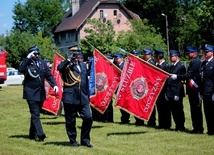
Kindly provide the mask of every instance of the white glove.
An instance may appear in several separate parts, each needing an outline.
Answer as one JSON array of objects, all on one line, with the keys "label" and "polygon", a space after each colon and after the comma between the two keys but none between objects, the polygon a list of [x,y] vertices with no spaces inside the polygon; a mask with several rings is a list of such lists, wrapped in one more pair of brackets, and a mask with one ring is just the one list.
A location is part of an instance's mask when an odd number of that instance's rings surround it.
[{"label": "white glove", "polygon": [[179,96],[174,96],[174,100],[177,101],[179,100]]},{"label": "white glove", "polygon": [[[199,92],[198,94],[199,100],[203,100],[203,96],[202,95],[201,96]],[[213,95],[214,95],[214,94],[213,93]],[[213,96],[212,97],[213,99]]]},{"label": "white glove", "polygon": [[166,100],[169,101],[169,100],[166,94],[164,94]]},{"label": "white glove", "polygon": [[58,90],[58,86],[54,86],[53,89],[54,92],[55,90],[55,93],[58,93],[59,89]]},{"label": "white glove", "polygon": [[173,80],[176,80],[177,79],[177,75],[175,74],[173,74],[169,77]]},{"label": "white glove", "polygon": [[27,58],[30,59],[35,56],[34,53],[34,51],[33,51],[27,55]]},{"label": "white glove", "polygon": [[214,93],[212,96],[212,101],[214,101]]}]

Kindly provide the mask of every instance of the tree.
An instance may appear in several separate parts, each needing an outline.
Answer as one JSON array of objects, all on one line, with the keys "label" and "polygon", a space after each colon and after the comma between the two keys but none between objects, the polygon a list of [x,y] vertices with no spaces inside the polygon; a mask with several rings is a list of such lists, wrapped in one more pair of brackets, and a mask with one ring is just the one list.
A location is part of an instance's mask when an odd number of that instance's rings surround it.
[{"label": "tree", "polygon": [[11,66],[15,68],[19,68],[18,67],[23,58],[27,56],[28,52],[28,48],[32,46],[36,45],[39,47],[41,55],[40,53],[40,55],[43,59],[46,58],[51,60],[52,62],[53,58],[54,52],[57,49],[50,38],[44,37],[43,38],[42,32],[40,32],[36,35],[33,35],[29,32],[30,31],[21,33],[20,31],[12,31],[12,33],[8,36],[7,37],[1,36],[0,39],[0,44],[3,45],[6,50],[7,50],[8,54],[7,62],[8,66]]},{"label": "tree", "polygon": [[88,51],[90,55],[91,54],[93,54],[89,52],[92,51],[93,47],[91,46],[93,46],[105,54],[114,52],[116,48],[115,45],[115,33],[113,25],[111,21],[109,20],[107,20],[105,24],[98,20],[100,19],[88,19],[86,23],[90,26],[84,30],[88,35],[83,39],[81,41],[81,46],[83,50],[84,51]]},{"label": "tree", "polygon": [[147,48],[156,49],[154,48],[165,50],[166,48],[166,44],[164,43],[164,39],[162,38],[160,34],[158,34],[156,30],[153,26],[148,24],[148,20],[144,19],[145,20],[138,20],[140,21],[132,20],[131,21],[132,30],[126,31],[128,32],[121,31],[118,36],[117,41],[117,46],[121,47],[130,52],[135,49],[142,51],[143,49],[147,47]]},{"label": "tree", "polygon": [[23,4],[20,2],[15,3],[15,5],[13,11],[14,15],[13,17],[14,21],[14,25],[13,29],[22,32],[30,31],[32,34],[36,34],[40,31],[42,31],[44,37],[45,36],[51,37],[54,30],[57,25],[61,20],[66,9],[68,5],[68,0],[28,0]]}]

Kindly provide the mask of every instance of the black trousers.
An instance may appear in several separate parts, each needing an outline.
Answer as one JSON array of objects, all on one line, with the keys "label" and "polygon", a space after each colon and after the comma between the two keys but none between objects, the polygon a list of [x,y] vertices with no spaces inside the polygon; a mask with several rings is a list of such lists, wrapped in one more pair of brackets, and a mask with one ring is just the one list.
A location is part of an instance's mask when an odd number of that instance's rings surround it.
[{"label": "black trousers", "polygon": [[114,122],[113,119],[113,101],[111,100],[109,104],[107,109],[106,110],[101,116],[101,121],[106,122]]},{"label": "black trousers", "polygon": [[30,111],[31,116],[30,127],[29,136],[32,137],[39,136],[37,137],[42,137],[44,134],[42,126],[40,119],[40,111],[42,107],[43,103],[44,102],[40,102],[28,100],[27,101]]},{"label": "black trousers", "polygon": [[212,95],[204,95],[203,98],[204,104],[203,102],[204,106],[204,110],[206,122],[207,126],[208,134],[212,134],[213,136],[214,132],[214,101],[212,101]]},{"label": "black trousers", "polygon": [[176,101],[173,99],[169,99],[170,108],[172,113],[173,119],[175,123],[175,127],[177,131],[178,130],[183,131],[185,128],[184,124],[185,122],[185,116],[183,108],[183,98],[181,98],[177,101]]},{"label": "black trousers", "polygon": [[66,125],[66,131],[69,138],[71,144],[76,143],[77,143],[76,139],[77,135],[76,126],[76,117],[77,112],[78,112],[83,121],[82,122],[81,133],[80,140],[81,144],[85,144],[89,142],[90,142],[90,133],[92,125],[93,122],[92,117],[90,110],[90,106],[89,104],[81,105],[77,105],[66,103],[62,103],[64,104],[64,108]]},{"label": "black trousers", "polygon": [[164,94],[163,96],[159,96],[159,97],[156,102],[157,109],[158,115],[158,127],[162,129],[167,129],[171,128],[171,112],[169,102],[165,99]]},{"label": "black trousers", "polygon": [[121,123],[123,124],[127,124],[131,121],[129,120],[130,118],[130,114],[127,112],[121,109],[120,108],[121,116]]},{"label": "black trousers", "polygon": [[202,108],[202,104],[201,104],[198,96],[198,92],[193,90],[188,92],[188,97],[190,105],[191,118],[192,122],[193,130],[199,132],[203,132],[204,128],[203,127],[203,123]]}]

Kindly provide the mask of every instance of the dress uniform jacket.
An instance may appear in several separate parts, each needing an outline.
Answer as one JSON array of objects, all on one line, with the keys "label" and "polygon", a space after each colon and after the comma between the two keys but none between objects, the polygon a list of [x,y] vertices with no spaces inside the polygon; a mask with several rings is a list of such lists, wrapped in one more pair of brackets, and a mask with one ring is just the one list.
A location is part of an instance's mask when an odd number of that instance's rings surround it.
[{"label": "dress uniform jacket", "polygon": [[[181,98],[185,97],[184,87],[182,82],[179,80],[173,80],[170,78],[168,78],[167,81],[167,90],[166,94],[168,98],[174,98],[174,96],[177,96]],[[169,73],[174,74],[181,74],[181,75],[186,73],[186,69],[184,65],[179,61],[176,65],[174,65],[170,66]]]},{"label": "dress uniform jacket", "polygon": [[201,71],[201,79],[202,83],[201,88],[201,95],[210,95],[214,94],[214,58],[213,58],[208,62],[204,61],[202,62]]},{"label": "dress uniform jacket", "polygon": [[56,82],[55,82],[54,78],[48,68],[46,64],[42,59],[38,59],[38,63],[31,59],[25,58],[21,63],[18,69],[19,71],[25,75],[25,77],[23,85],[24,85],[23,92],[23,98],[27,100],[36,101],[44,101],[46,98],[46,93],[44,85],[44,80],[45,78],[52,87],[56,86]]},{"label": "dress uniform jacket", "polygon": [[[187,69],[187,73],[182,75],[178,75],[177,78],[180,80],[186,80],[193,79],[199,87],[200,83],[200,75],[199,73],[201,65],[201,62],[198,57],[196,58],[194,58],[190,63],[188,68]],[[187,94],[191,91],[195,91],[195,89],[194,89],[188,85],[188,81],[186,87]],[[199,92],[199,89],[198,90]]]},{"label": "dress uniform jacket", "polygon": [[201,71],[201,92],[199,92],[203,95],[203,99],[204,111],[206,120],[207,128],[207,134],[210,135],[214,135],[214,101],[212,100],[212,96],[214,93],[214,58],[211,59],[211,60],[207,62],[208,61],[204,61],[202,62]]},{"label": "dress uniform jacket", "polygon": [[[203,123],[202,112],[202,108],[200,100],[198,96],[198,94],[200,86],[200,72],[201,62],[197,56],[196,58],[192,59],[188,67],[187,72],[186,74],[181,75],[177,75],[178,80],[186,80],[186,92],[188,95],[188,99],[189,99],[191,115],[192,123],[193,128],[192,133],[203,133]],[[190,86],[188,81],[190,80],[191,78],[198,86],[198,88],[194,88]]]},{"label": "dress uniform jacket", "polygon": [[63,102],[71,104],[77,104],[75,105],[82,104],[89,104],[89,92],[88,83],[87,68],[85,63],[83,62],[78,62],[80,67],[81,71],[78,69],[76,64],[69,65],[70,62],[67,60],[65,60],[59,64],[57,68],[62,75],[63,80],[65,83],[65,81],[70,84],[73,84],[76,80],[72,79],[74,78],[67,77],[68,68],[66,69],[67,66],[69,66],[70,70],[74,75],[77,78],[81,79],[81,81],[76,83],[71,87],[72,86],[67,86],[64,84],[63,94],[62,101]]}]

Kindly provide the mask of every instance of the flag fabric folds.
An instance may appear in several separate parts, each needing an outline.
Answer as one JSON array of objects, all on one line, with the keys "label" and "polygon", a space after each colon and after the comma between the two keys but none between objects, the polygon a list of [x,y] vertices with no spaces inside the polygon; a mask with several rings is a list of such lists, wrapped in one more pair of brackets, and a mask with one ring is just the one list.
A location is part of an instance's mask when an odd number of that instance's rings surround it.
[{"label": "flag fabric folds", "polygon": [[54,64],[52,69],[52,73],[54,77],[56,82],[59,89],[59,92],[56,94],[53,90],[51,86],[46,81],[45,86],[46,92],[46,96],[47,96],[45,101],[44,102],[42,109],[46,110],[47,111],[56,115],[58,115],[62,112],[60,111],[61,107],[61,103],[63,83],[59,72],[57,69],[57,67],[62,60],[64,60],[64,59],[60,54],[56,53],[55,52],[54,59]]},{"label": "flag fabric folds", "polygon": [[[90,76],[90,77],[89,81],[95,81],[95,93],[89,93],[91,94],[90,99],[91,106],[95,108],[98,111],[103,114],[107,108],[118,86],[120,79],[121,72],[119,68],[118,68],[100,52],[96,49],[95,49],[93,53],[94,57],[94,68],[92,65],[91,69],[95,69],[90,72],[94,72],[94,76]],[[90,86],[90,82],[89,83],[89,88]]]},{"label": "flag fabric folds", "polygon": [[123,110],[128,112],[128,113],[132,114],[141,119],[144,120],[148,121],[152,112],[154,105],[161,90],[162,89],[167,78],[168,74],[162,70],[131,54],[129,54],[125,62],[123,70],[121,75],[121,79],[117,93],[116,106]]}]

